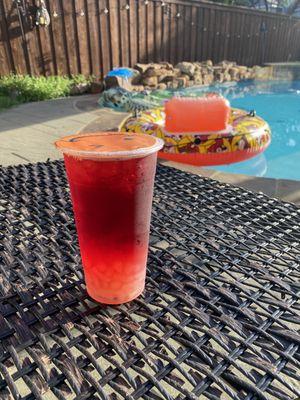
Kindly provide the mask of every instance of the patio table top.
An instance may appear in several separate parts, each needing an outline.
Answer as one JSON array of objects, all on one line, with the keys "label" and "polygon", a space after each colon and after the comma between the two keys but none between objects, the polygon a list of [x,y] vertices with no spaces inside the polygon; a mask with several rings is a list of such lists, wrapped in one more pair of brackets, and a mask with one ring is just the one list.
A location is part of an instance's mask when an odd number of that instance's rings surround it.
[{"label": "patio table top", "polygon": [[300,285],[300,211],[296,206],[228,185],[163,166],[158,167],[153,207],[147,282],[144,294],[131,303],[115,307],[98,304],[88,297],[85,288],[67,181],[62,161],[55,161],[0,169],[0,399],[28,400],[39,399],[106,399],[154,399],[211,399],[262,400],[273,399],[290,400],[300,398],[300,337],[299,333],[300,317],[299,291]]}]

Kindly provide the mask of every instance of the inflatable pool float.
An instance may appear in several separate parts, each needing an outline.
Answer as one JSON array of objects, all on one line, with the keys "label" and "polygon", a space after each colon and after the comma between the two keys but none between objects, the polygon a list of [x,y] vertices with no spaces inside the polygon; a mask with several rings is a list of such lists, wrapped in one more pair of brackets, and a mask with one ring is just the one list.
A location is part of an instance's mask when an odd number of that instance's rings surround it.
[{"label": "inflatable pool float", "polygon": [[119,127],[120,131],[143,133],[156,136],[163,139],[165,143],[164,147],[159,153],[159,157],[169,160],[200,166],[204,166],[228,164],[242,161],[253,157],[263,152],[269,146],[271,139],[271,132],[268,124],[261,118],[257,116],[252,112],[247,112],[243,110],[231,108],[228,123],[226,129],[216,132],[192,132],[172,133],[165,130],[165,121],[166,117],[164,108],[157,108],[143,111],[137,116],[130,116],[125,119]]}]

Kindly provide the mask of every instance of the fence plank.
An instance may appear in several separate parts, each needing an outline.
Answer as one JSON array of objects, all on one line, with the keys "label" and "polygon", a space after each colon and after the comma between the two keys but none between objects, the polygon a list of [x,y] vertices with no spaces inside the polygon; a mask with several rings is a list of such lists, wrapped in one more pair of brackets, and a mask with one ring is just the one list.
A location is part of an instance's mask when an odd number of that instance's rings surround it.
[{"label": "fence plank", "polygon": [[110,43],[112,54],[112,63],[114,67],[119,66],[120,66],[121,61],[120,50],[121,52],[120,32],[119,13],[120,9],[119,0],[108,0],[109,6],[109,10],[110,32]]},{"label": "fence plank", "polygon": [[0,12],[1,16],[0,21],[0,42],[1,46],[0,49],[1,59],[0,70],[0,74],[6,74],[10,72],[14,72],[15,71],[15,67],[12,52],[9,36],[7,23],[5,11],[4,7],[4,3],[0,1]]},{"label": "fence plank", "polygon": [[154,23],[154,3],[150,1],[147,6],[147,22],[146,20],[147,28],[147,62],[153,61],[155,60],[154,47],[154,32],[155,28]]},{"label": "fence plank", "polygon": [[[212,48],[212,59],[214,63],[218,62],[220,59],[219,54],[220,42],[220,38],[221,18],[221,12],[223,12],[219,10],[215,10],[215,25],[216,27],[214,31],[211,25],[209,25],[209,31],[213,33]],[[209,41],[205,41],[205,50],[205,54],[207,54],[207,43]],[[205,58],[207,58],[207,55],[206,56]]]},{"label": "fence plank", "polygon": [[249,19],[250,19],[250,15],[245,15],[244,24],[242,29],[242,33],[241,40],[242,38],[242,43],[241,60],[242,64],[246,64],[248,58],[249,48],[250,31],[249,33],[250,24]]},{"label": "fence plank", "polygon": [[78,38],[74,22],[74,19],[76,23],[76,17],[75,10],[73,6],[72,1],[63,1],[62,5],[63,11],[63,17],[62,21],[64,25],[64,29],[65,45],[67,49],[68,60],[69,70],[71,74],[75,74],[80,73],[80,69],[78,68],[77,55],[75,43],[78,45]]},{"label": "fence plank", "polygon": [[119,65],[125,66],[130,64],[130,60],[129,55],[130,52],[128,36],[128,15],[129,10],[126,9],[127,4],[127,0],[118,0],[118,7],[119,29],[119,38],[120,46]]},{"label": "fence plank", "polygon": [[159,3],[153,2],[153,41],[154,39],[153,46],[154,44],[153,60],[156,62],[160,61],[161,40],[161,7]]},{"label": "fence plank", "polygon": [[222,35],[224,39],[223,40],[224,44],[223,45],[223,52],[221,52],[220,51],[221,57],[219,58],[227,60],[228,58],[229,51],[229,47],[231,28],[231,21],[230,14],[229,12],[225,12],[223,15],[224,22],[225,22],[222,26]]},{"label": "fence plank", "polygon": [[138,50],[137,55],[138,60],[142,63],[146,62],[148,58],[147,49],[147,28],[148,30],[147,21],[147,6],[144,1],[141,1],[137,3],[138,10],[137,11],[137,25],[138,39],[137,44]]},{"label": "fence plank", "polygon": [[[39,28],[33,30],[32,27],[25,15],[23,15],[22,9],[23,8],[19,7],[19,24],[21,29],[24,34],[24,41],[22,37],[22,39],[25,57],[25,61],[27,65],[27,72],[34,75],[38,75],[42,74],[45,75],[45,69],[43,51],[40,40],[39,32]],[[27,3],[26,11],[35,10],[33,0]]]},{"label": "fence plank", "polygon": [[7,0],[3,2],[4,12],[6,16],[6,23],[8,36],[10,44],[11,51],[15,72],[20,73],[31,73],[26,62],[26,53],[23,42],[22,37],[22,33],[15,4]]},{"label": "fence plank", "polygon": [[137,22],[138,14],[138,2],[134,0],[129,0],[130,11],[128,15],[129,34],[130,52],[130,65],[133,66],[137,63],[138,59],[138,26]]},{"label": "fence plank", "polygon": [[251,59],[253,58],[253,54],[255,43],[257,39],[255,35],[255,25],[256,17],[254,17],[250,15],[249,18],[249,22],[248,41],[249,45],[248,46],[248,50],[247,57],[245,63],[246,65],[250,65],[251,63]]},{"label": "fence plank", "polygon": [[161,15],[162,21],[162,34],[161,53],[161,57],[163,61],[169,60],[170,58],[169,52],[170,50],[170,39],[171,41],[170,34],[170,17],[169,19],[170,8],[168,4],[166,4],[162,12],[162,17]]},{"label": "fence plank", "polygon": [[75,0],[75,24],[77,28],[78,36],[78,42],[80,62],[80,70],[82,74],[89,75],[91,72],[91,58],[89,41],[86,22],[86,5],[84,0]]},{"label": "fence plank", "polygon": [[202,56],[202,46],[203,26],[203,9],[199,7],[197,7],[197,14],[196,29],[197,33],[196,34],[196,60],[200,61]]},{"label": "fence plank", "polygon": [[55,56],[53,52],[52,46],[51,35],[50,27],[41,27],[43,28],[38,28],[37,31],[39,43],[41,54],[43,64],[42,67],[43,70],[42,73],[47,76],[52,75],[56,75],[56,69],[54,64],[55,62]]},{"label": "fence plank", "polygon": [[51,6],[50,10],[53,17],[51,20],[51,27],[53,35],[53,46],[55,50],[56,66],[57,74],[62,75],[68,74],[67,57],[65,51],[64,42],[62,36],[63,29],[62,20],[62,15],[63,11],[60,4],[59,0],[53,0],[50,2]]},{"label": "fence plank", "polygon": [[[41,74],[45,75],[82,73],[87,75],[92,73],[102,77],[112,68],[122,65],[133,66],[136,62],[165,61],[176,63],[185,60],[202,60],[211,59],[215,62],[228,59],[247,65],[260,64],[264,62],[295,60],[300,58],[300,19],[246,8],[210,3],[202,3],[197,0],[45,0],[51,17],[51,23],[48,28],[36,27],[31,31],[25,23],[27,17],[22,17],[24,24],[21,26],[15,3],[10,0],[0,0],[1,19],[0,24],[0,74],[6,74],[10,72]],[[33,6],[36,0],[27,0],[26,4]],[[266,32],[260,31],[263,23],[266,27]]]},{"label": "fence plank", "polygon": [[177,62],[184,60],[184,39],[185,37],[184,32],[185,28],[185,24],[184,15],[185,17],[184,8],[186,8],[182,5],[178,5],[178,11],[177,24],[178,28],[177,33],[177,58]]},{"label": "fence plank", "polygon": [[184,49],[183,56],[186,61],[191,60],[191,28],[192,16],[191,11],[192,11],[191,7],[184,7],[184,18],[183,16],[184,24]]},{"label": "fence plank", "polygon": [[97,77],[101,76],[101,42],[99,42],[99,35],[98,16],[98,12],[97,1],[93,0],[88,0],[86,7],[87,15],[86,13],[86,18],[88,22],[89,39],[90,51],[90,73]]},{"label": "fence plank", "polygon": [[50,49],[49,58],[46,59],[46,69],[47,71],[47,66],[49,66],[49,73],[56,75],[58,74],[57,60],[56,55],[55,45],[54,43],[55,39],[53,29],[53,17],[54,19],[52,5],[53,7],[53,2],[50,3],[50,0],[46,0],[46,4],[50,17],[50,24],[47,30],[47,35],[45,39],[49,43]]},{"label": "fence plank", "polygon": [[169,61],[174,64],[177,62],[176,52],[177,48],[177,33],[178,35],[177,28],[177,21],[176,17],[177,11],[177,5],[173,4],[170,4],[169,20],[170,26],[170,35],[171,33],[170,39],[171,43],[170,44],[170,57]]},{"label": "fence plank", "polygon": [[[293,39],[292,46],[292,59],[295,59],[299,53],[297,52],[297,48],[299,48],[299,34],[300,36],[299,24],[296,26],[295,24],[292,29],[293,31],[293,36],[292,34]],[[298,59],[299,61],[299,58]]]},{"label": "fence plank", "polygon": [[109,7],[108,0],[97,0],[99,8],[99,21],[101,33],[102,58],[103,69],[102,74],[103,76],[113,67],[112,54],[112,49],[110,43],[110,28],[109,11]]},{"label": "fence plank", "polygon": [[191,21],[190,40],[190,58],[192,61],[196,61],[196,48],[197,28],[197,7],[193,6],[192,8],[191,15]]}]

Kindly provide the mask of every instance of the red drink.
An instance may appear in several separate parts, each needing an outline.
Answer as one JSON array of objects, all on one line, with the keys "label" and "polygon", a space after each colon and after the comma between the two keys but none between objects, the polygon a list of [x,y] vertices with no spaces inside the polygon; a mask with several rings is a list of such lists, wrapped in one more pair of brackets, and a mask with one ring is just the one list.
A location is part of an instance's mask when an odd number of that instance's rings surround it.
[{"label": "red drink", "polygon": [[120,304],[136,298],[144,290],[153,188],[157,154],[162,145],[160,141],[148,135],[110,133],[112,134],[94,134],[68,137],[57,142],[57,146],[64,152],[65,164],[69,181],[87,289],[91,297],[100,302],[108,304]]}]

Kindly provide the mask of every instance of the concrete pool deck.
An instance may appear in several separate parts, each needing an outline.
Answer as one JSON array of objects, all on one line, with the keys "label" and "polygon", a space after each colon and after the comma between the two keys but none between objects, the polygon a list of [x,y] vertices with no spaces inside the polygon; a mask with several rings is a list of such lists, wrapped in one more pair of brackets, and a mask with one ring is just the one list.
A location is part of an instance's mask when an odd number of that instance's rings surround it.
[{"label": "concrete pool deck", "polygon": [[[128,114],[106,109],[100,109],[97,105],[98,94],[75,97],[21,105],[0,113],[0,165],[5,166],[38,162],[42,161],[60,159],[61,155],[53,146],[54,141],[63,136],[83,132],[90,132],[102,130],[114,130]],[[171,166],[185,171],[212,178],[218,181],[235,185],[256,192],[261,192],[271,197],[277,198],[300,205],[300,181],[264,178],[235,174],[230,174],[213,170],[160,160],[162,164]]]}]

